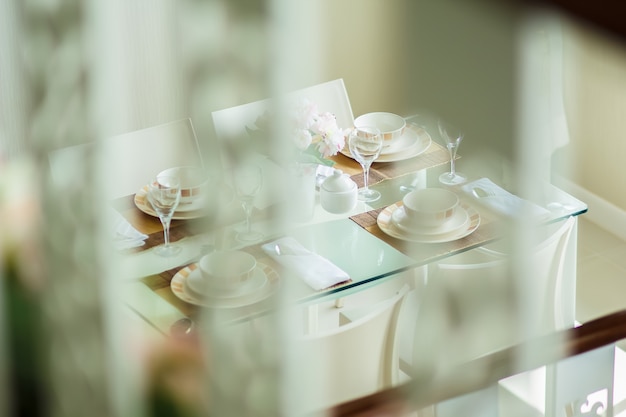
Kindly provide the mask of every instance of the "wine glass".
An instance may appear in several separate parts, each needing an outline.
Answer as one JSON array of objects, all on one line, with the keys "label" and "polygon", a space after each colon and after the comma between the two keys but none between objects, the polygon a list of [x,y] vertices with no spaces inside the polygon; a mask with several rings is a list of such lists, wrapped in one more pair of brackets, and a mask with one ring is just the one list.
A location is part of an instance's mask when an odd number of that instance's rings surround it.
[{"label": "wine glass", "polygon": [[465,134],[457,127],[449,123],[439,119],[438,124],[439,132],[443,140],[444,140],[450,156],[450,172],[447,172],[440,175],[439,180],[442,184],[451,185],[460,184],[466,181],[467,179],[466,175],[456,171],[455,161],[458,148]]},{"label": "wine glass", "polygon": [[234,174],[234,185],[237,196],[240,201],[245,212],[246,217],[244,230],[237,233],[236,239],[242,242],[255,242],[263,239],[263,234],[252,230],[251,225],[251,216],[253,207],[253,203],[262,186],[263,181],[262,170],[259,166],[253,165],[244,165],[237,168]]},{"label": "wine glass", "polygon": [[370,126],[362,126],[353,129],[349,135],[348,142],[350,152],[354,159],[359,162],[363,169],[364,173],[364,186],[358,192],[358,198],[360,201],[369,202],[378,200],[381,196],[380,192],[368,188],[369,169],[373,161],[378,158],[383,147],[383,136],[378,128]]},{"label": "wine glass", "polygon": [[148,187],[147,198],[162,223],[164,231],[164,245],[155,248],[154,252],[161,256],[168,257],[177,255],[181,250],[180,246],[170,244],[170,225],[172,217],[179,203],[181,195],[180,181],[178,177],[172,176],[164,176],[160,175],[149,183]]}]

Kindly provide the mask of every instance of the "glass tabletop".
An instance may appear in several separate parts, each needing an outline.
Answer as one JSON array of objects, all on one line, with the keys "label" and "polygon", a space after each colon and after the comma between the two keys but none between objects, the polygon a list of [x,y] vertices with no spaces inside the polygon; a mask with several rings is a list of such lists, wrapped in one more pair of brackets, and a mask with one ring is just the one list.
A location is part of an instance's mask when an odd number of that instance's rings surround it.
[{"label": "glass tabletop", "polygon": [[[480,218],[476,231],[460,239],[430,244],[409,242],[394,238],[379,227],[378,220],[381,213],[401,201],[405,194],[414,189],[441,185],[437,182],[438,175],[447,168],[436,134],[430,132],[434,144],[429,156],[418,155],[413,160],[399,162],[399,170],[389,164],[374,164],[372,168],[379,179],[370,186],[381,192],[382,196],[378,201],[358,204],[352,211],[342,214],[332,214],[324,211],[317,200],[313,217],[307,222],[285,229],[278,227],[275,221],[259,220],[257,227],[265,227],[266,242],[285,235],[293,237],[308,250],[325,258],[346,272],[351,280],[318,292],[287,271],[280,271],[279,279],[290,284],[289,298],[293,303],[305,305],[340,298],[371,287],[394,277],[401,272],[455,255],[490,243],[502,237],[502,224],[508,220],[493,211],[475,195],[464,193],[460,187],[454,189]],[[167,264],[162,260],[155,261],[149,250],[132,253],[120,260],[121,269],[130,282],[143,282],[159,299],[186,316],[195,316],[202,307],[185,301],[172,292],[171,282],[180,271],[194,264],[202,253],[199,248],[211,248],[228,241],[229,231],[225,229],[217,233],[183,235],[179,242],[184,247],[180,257],[168,260]],[[588,209],[585,204],[552,184],[542,184],[533,203],[548,213],[541,221],[547,224],[584,213]],[[244,308],[230,309],[229,318],[252,317],[262,311],[273,308],[271,298]],[[259,260],[275,269],[280,269],[260,248],[260,243],[247,246],[232,246],[231,248],[251,251]],[[355,178],[362,174],[345,155],[338,165]],[[496,185],[505,189],[499,178],[491,178]],[[146,303],[130,301],[135,307]],[[413,162],[419,169],[411,170]],[[468,181],[480,180],[478,176]],[[156,235],[162,235],[160,228]],[[147,293],[142,291],[144,299]]]}]

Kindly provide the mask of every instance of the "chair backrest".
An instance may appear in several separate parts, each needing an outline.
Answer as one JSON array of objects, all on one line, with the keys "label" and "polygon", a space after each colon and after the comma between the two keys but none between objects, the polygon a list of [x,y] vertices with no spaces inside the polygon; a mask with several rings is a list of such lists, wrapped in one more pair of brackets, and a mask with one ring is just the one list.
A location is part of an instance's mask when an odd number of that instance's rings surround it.
[{"label": "chair backrest", "polygon": [[73,146],[54,151],[49,154],[49,159],[53,180],[64,181],[73,165],[67,165],[81,160],[89,152],[93,152],[94,161],[98,167],[98,182],[104,186],[103,191],[106,199],[112,199],[133,194],[149,181],[157,173],[165,169],[176,166],[203,166],[203,161],[191,120],[187,118],[144,129],[110,137],[95,143]]},{"label": "chair backrest", "polygon": [[408,286],[404,286],[394,297],[379,303],[366,314],[358,319],[330,331],[304,337],[296,341],[295,349],[301,361],[301,384],[295,397],[290,399],[295,409],[294,414],[304,414],[375,392],[391,385],[391,374],[397,360],[394,355],[395,325],[401,303],[408,291]]},{"label": "chair backrest", "polygon": [[[563,293],[563,288],[569,288],[576,277],[565,274],[565,254],[576,220],[571,217],[564,221],[546,238],[533,248],[528,255],[520,260],[525,266],[521,284],[512,279],[517,266],[512,257],[503,254],[493,255],[495,260],[478,263],[440,263],[429,267],[428,282],[417,294],[407,296],[399,321],[401,328],[410,329],[411,336],[398,341],[400,362],[409,373],[437,372],[436,366],[448,367],[520,342],[523,337],[532,337],[546,332],[573,326],[573,320],[567,320],[572,315],[564,308],[570,304],[563,300],[571,295]],[[432,358],[441,358],[436,364]]]},{"label": "chair backrest", "polygon": [[497,349],[508,346],[516,341],[517,329],[512,325],[516,320],[515,297],[512,281],[507,279],[510,271],[508,263],[502,259],[478,264],[440,265],[429,266],[428,281],[426,285],[411,292],[402,307],[398,324],[398,355],[400,371],[413,378],[418,376],[427,378],[440,372],[445,372],[460,364]]},{"label": "chair backrest", "polygon": [[[343,79],[337,79],[295,91],[289,94],[290,97],[297,97],[306,98],[317,104],[320,111],[329,111],[335,115],[339,127],[346,128],[353,126],[354,119],[350,103]],[[266,99],[212,112],[212,118],[215,132],[219,140],[243,136],[246,132],[246,126],[252,127],[257,118],[267,109],[270,103],[270,99]]]}]

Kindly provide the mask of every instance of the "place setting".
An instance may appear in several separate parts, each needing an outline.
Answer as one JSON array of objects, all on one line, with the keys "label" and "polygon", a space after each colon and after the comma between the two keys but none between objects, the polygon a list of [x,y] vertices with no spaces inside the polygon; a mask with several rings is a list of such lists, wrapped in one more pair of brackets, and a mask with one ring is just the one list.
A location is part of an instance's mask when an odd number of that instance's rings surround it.
[{"label": "place setting", "polygon": [[236,250],[220,250],[204,255],[197,263],[193,263],[179,270],[173,277],[170,284],[173,293],[180,299],[188,303],[202,307],[219,308],[238,308],[258,303],[266,299],[276,292],[279,284],[279,275],[273,268],[263,262],[258,262],[254,256],[244,251]]},{"label": "place setting", "polygon": [[[367,126],[374,127],[381,131],[382,139],[382,147],[374,162],[378,163],[397,162],[413,158],[422,154],[430,147],[432,140],[427,131],[421,127],[411,123],[407,123],[403,117],[389,112],[374,112],[361,115],[354,120],[355,129]],[[347,145],[341,152],[352,159],[356,159],[350,148]]]},{"label": "place setting", "polygon": [[[209,175],[204,168],[192,166],[182,166],[167,169],[157,174],[155,178],[175,177],[179,180],[180,198],[171,216],[171,220],[187,220],[205,217],[213,212],[216,207],[222,207],[227,205],[234,199],[234,191],[226,185],[219,183]],[[156,182],[152,179],[151,184],[147,184],[137,191],[134,197],[134,202],[137,208],[150,216],[159,217],[158,213],[149,200],[150,186]]]},{"label": "place setting", "polygon": [[480,216],[476,210],[468,204],[461,202],[456,194],[444,188],[425,188],[412,191],[406,194],[402,200],[387,207],[380,212],[377,218],[377,224],[384,233],[395,238],[410,242],[427,243],[440,243],[453,241],[464,238],[474,232],[480,224]]}]

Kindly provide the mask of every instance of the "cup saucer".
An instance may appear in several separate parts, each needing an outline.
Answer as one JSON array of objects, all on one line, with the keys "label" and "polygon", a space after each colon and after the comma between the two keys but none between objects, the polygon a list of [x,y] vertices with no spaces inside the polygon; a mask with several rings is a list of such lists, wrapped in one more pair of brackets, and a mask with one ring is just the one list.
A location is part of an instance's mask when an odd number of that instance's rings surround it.
[{"label": "cup saucer", "polygon": [[446,222],[440,225],[430,227],[417,224],[409,217],[407,215],[403,206],[399,206],[391,215],[391,221],[397,228],[406,233],[424,235],[437,235],[457,230],[463,228],[469,220],[468,212],[461,206],[458,207],[455,214]]},{"label": "cup saucer", "polygon": [[203,209],[207,204],[209,199],[205,195],[200,196],[192,201],[187,203],[179,203],[175,211],[178,212],[188,212]]},{"label": "cup saucer", "polygon": [[[398,138],[400,146],[397,147],[396,144],[390,145],[384,149],[374,163],[383,163],[404,161],[415,157],[422,154],[428,150],[432,143],[431,137],[427,131],[422,128],[408,123],[402,136]],[[345,146],[340,152],[347,157],[354,159],[353,155],[349,152],[349,147]],[[408,142],[403,142],[405,140]]]},{"label": "cup saucer", "polygon": [[470,206],[462,202],[460,207],[466,212],[468,219],[459,227],[451,229],[442,233],[430,234],[424,234],[413,228],[408,232],[400,228],[392,218],[394,213],[402,207],[402,201],[389,205],[380,212],[377,218],[377,224],[382,232],[394,238],[410,242],[425,243],[441,243],[454,241],[465,237],[473,233],[480,225],[480,214]]},{"label": "cup saucer", "polygon": [[384,146],[380,154],[382,155],[391,154],[407,149],[414,145],[417,141],[419,137],[413,130],[409,128],[405,128],[403,134],[392,143]]},{"label": "cup saucer", "polygon": [[256,291],[266,284],[267,279],[262,269],[257,267],[255,268],[251,277],[245,282],[233,288],[221,288],[210,285],[203,280],[199,267],[190,273],[185,281],[184,286],[196,296],[231,298],[240,297]]},{"label": "cup saucer", "polygon": [[187,277],[198,269],[196,262],[180,269],[172,278],[170,283],[170,287],[174,295],[184,302],[201,307],[224,309],[235,309],[253,305],[263,301],[275,294],[280,285],[280,277],[274,269],[267,265],[262,263],[258,263],[256,270],[263,279],[259,287],[253,290],[249,288],[241,294],[224,295],[220,293],[214,293],[210,295],[197,294],[191,289],[187,283]]},{"label": "cup saucer", "polygon": [[[187,204],[179,204],[172,217],[172,220],[185,220],[202,218],[212,214],[217,209],[228,206],[234,200],[234,190],[228,185],[222,183],[215,187],[214,192],[209,194],[205,194],[203,198]],[[154,217],[158,216],[147,199],[147,184],[137,191],[133,199],[135,205],[138,209],[147,214]]]}]

